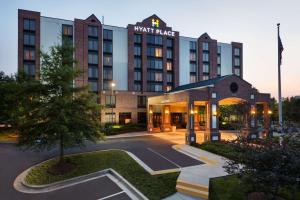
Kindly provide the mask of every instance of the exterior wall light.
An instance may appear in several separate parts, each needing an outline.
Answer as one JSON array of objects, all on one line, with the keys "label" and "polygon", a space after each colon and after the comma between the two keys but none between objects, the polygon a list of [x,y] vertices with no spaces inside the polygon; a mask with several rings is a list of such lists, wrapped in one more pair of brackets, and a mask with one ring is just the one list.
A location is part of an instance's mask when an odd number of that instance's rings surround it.
[{"label": "exterior wall light", "polygon": [[256,114],[256,111],[255,110],[251,110],[251,114],[254,115]]},{"label": "exterior wall light", "polygon": [[215,111],[211,114],[214,116],[217,116],[217,111]]},{"label": "exterior wall light", "polygon": [[198,112],[198,110],[194,110],[194,114],[197,114]]},{"label": "exterior wall light", "polygon": [[154,112],[151,110],[148,112],[151,114]]},{"label": "exterior wall light", "polygon": [[194,110],[191,110],[190,113],[191,114],[193,115],[194,114]]},{"label": "exterior wall light", "polygon": [[268,110],[268,114],[271,115],[272,113],[272,111],[270,110]]},{"label": "exterior wall light", "polygon": [[169,110],[165,110],[165,114],[169,114]]}]

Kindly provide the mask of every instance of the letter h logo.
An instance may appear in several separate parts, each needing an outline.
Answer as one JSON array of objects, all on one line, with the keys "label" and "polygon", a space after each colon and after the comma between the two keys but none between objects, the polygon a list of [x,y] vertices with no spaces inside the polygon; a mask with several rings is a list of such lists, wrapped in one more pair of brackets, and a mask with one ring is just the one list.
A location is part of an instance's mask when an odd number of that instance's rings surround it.
[{"label": "letter h logo", "polygon": [[160,28],[159,27],[159,20],[158,19],[154,20],[156,19],[152,19],[152,27]]}]

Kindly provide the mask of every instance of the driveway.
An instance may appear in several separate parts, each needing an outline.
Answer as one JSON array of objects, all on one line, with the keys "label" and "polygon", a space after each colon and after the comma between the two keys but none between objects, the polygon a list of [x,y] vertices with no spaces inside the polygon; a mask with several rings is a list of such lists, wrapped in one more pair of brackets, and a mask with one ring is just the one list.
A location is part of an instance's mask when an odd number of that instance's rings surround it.
[{"label": "driveway", "polygon": [[[0,199],[7,200],[32,199],[84,199],[100,199],[106,196],[99,195],[106,193],[101,192],[101,188],[106,188],[106,192],[113,194],[118,193],[118,190],[114,190],[114,186],[109,185],[109,181],[100,181],[101,179],[96,180],[74,186],[51,193],[48,193],[36,195],[24,194],[16,191],[13,187],[14,179],[22,172],[29,167],[42,161],[58,155],[58,150],[53,150],[49,152],[40,152],[20,151],[15,145],[9,144],[0,144]],[[201,162],[176,151],[171,147],[174,143],[152,136],[141,137],[109,140],[95,144],[88,144],[86,148],[83,149],[75,148],[67,150],[66,153],[71,153],[109,149],[121,149],[126,150],[134,154],[154,171],[186,167],[202,164]],[[125,193],[120,193],[117,197],[112,196],[111,199],[128,199]]]}]

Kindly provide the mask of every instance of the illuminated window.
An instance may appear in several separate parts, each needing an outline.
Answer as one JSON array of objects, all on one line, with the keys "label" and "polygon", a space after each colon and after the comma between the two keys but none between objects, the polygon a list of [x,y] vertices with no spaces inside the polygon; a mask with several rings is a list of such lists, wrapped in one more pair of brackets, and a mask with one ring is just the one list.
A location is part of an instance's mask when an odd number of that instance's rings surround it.
[{"label": "illuminated window", "polygon": [[74,26],[70,25],[63,24],[62,27],[63,31],[63,35],[68,36],[72,36],[73,34],[73,27]]},{"label": "illuminated window", "polygon": [[35,60],[35,50],[33,49],[24,49],[24,60]]},{"label": "illuminated window", "polygon": [[168,91],[172,90],[172,86],[168,85],[167,86],[167,91]]},{"label": "illuminated window", "polygon": [[113,62],[112,57],[113,56],[108,55],[104,55],[103,58],[103,65],[110,66],[112,66],[112,60]]},{"label": "illuminated window", "polygon": [[166,67],[168,71],[171,71],[172,69],[172,62],[167,62]]},{"label": "illuminated window", "polygon": [[217,68],[217,75],[220,76],[221,76],[221,67],[219,65]]},{"label": "illuminated window", "polygon": [[162,57],[162,49],[160,48],[155,48],[155,57]]}]

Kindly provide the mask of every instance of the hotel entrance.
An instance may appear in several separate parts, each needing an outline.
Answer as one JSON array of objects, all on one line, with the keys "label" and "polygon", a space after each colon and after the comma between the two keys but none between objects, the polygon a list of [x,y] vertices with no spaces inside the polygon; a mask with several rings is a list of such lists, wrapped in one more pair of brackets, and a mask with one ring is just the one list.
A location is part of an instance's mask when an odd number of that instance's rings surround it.
[{"label": "hotel entrance", "polygon": [[186,127],[186,118],[187,116],[186,115],[188,114],[184,113],[171,113],[171,124],[172,126],[176,126],[176,129],[185,129]]}]

